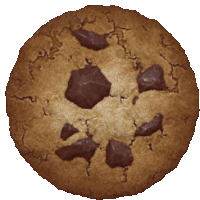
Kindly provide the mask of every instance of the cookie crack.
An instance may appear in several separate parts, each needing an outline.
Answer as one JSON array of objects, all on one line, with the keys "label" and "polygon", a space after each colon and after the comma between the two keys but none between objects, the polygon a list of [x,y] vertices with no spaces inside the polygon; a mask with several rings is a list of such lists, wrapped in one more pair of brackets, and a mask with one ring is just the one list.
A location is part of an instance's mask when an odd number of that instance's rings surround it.
[{"label": "cookie crack", "polygon": [[[94,118],[95,117],[88,119],[85,120],[86,130],[86,134],[88,138],[90,137],[91,138],[95,135],[90,134],[88,121]],[[91,161],[92,160],[88,161],[88,163],[86,167],[86,173],[88,177],[90,176],[90,172],[89,171],[91,167]],[[100,148],[100,144],[98,144],[97,148]]]},{"label": "cookie crack", "polygon": [[133,125],[137,128],[138,127],[136,123],[135,118],[133,121]]},{"label": "cookie crack", "polygon": [[169,89],[170,92],[179,93],[179,79],[175,77],[173,73],[174,68],[171,64],[171,73],[170,71],[169,76],[171,76],[171,77],[175,82],[174,86],[170,91]]},{"label": "cookie crack", "polygon": [[25,124],[21,125],[23,132],[21,139],[21,144],[18,143],[19,146],[21,146],[29,152],[27,153],[23,154],[26,155],[30,154],[31,150],[25,145],[24,139],[27,131],[26,130],[25,126],[30,127],[27,123],[28,122],[24,121],[22,122]]},{"label": "cookie crack", "polygon": [[113,95],[109,94],[109,97],[112,98],[117,98],[122,105],[130,96],[131,95],[127,95],[126,97],[123,95],[118,94],[120,95]]},{"label": "cookie crack", "polygon": [[33,103],[38,102],[36,101],[40,98],[36,96],[29,96],[19,97],[15,95],[14,95],[9,98],[12,98],[22,101],[27,99]]},{"label": "cookie crack", "polygon": [[48,153],[44,156],[46,157],[44,158],[41,156],[34,156],[33,154],[33,158],[34,157],[41,160],[39,164],[37,165],[39,166],[43,163],[48,161],[48,156],[53,155],[52,153]]},{"label": "cookie crack", "polygon": [[26,124],[22,125],[23,132],[24,131],[21,139],[22,143],[22,146],[28,150],[29,152],[29,150],[24,144],[24,140],[26,132],[25,126],[29,126],[28,125],[25,121],[25,123]]},{"label": "cookie crack", "polygon": [[63,43],[59,41],[59,39],[55,36],[51,36],[51,39],[53,43],[53,47],[51,47],[50,52],[48,58],[52,60],[55,59],[54,56],[55,53],[59,51],[59,49],[62,45]]},{"label": "cookie crack", "polygon": [[123,101],[128,99],[128,98],[121,95],[120,96],[120,103],[123,104]]},{"label": "cookie crack", "polygon": [[41,164],[48,161],[48,157],[51,155],[54,155],[52,153],[48,153],[43,156],[39,155],[39,156],[34,155],[34,153],[36,150],[35,149],[31,150],[27,149],[29,152],[25,154],[26,156],[31,154],[32,157],[37,159],[38,161],[39,159],[39,162],[37,166],[39,167]]},{"label": "cookie crack", "polygon": [[114,98],[118,97],[118,95],[113,95],[109,94],[109,97]]},{"label": "cookie crack", "polygon": [[149,143],[149,150],[152,151],[153,151],[153,148],[152,143]]},{"label": "cookie crack", "polygon": [[33,72],[34,71],[29,69],[29,74],[34,81],[35,79],[33,73]]},{"label": "cookie crack", "polygon": [[89,178],[90,174],[89,170],[91,167],[90,168],[91,161],[89,161],[86,167],[86,173]]},{"label": "cookie crack", "polygon": [[164,129],[159,130],[161,131],[160,137],[162,138],[167,137],[167,134],[164,133]]},{"label": "cookie crack", "polygon": [[48,161],[48,157],[49,155],[53,155],[52,153],[48,153],[44,156],[46,157],[44,159],[43,156],[38,156],[34,155],[34,153],[35,149],[31,150],[25,145],[24,139],[27,131],[26,130],[25,126],[31,127],[27,124],[26,120],[25,123],[25,124],[21,126],[23,130],[23,134],[21,139],[22,143],[23,144],[18,146],[23,146],[28,152],[23,155],[26,156],[30,154],[35,158],[38,159],[40,159],[40,164],[39,162],[38,166],[42,164],[43,162]]},{"label": "cookie crack", "polygon": [[146,27],[144,25],[140,26],[146,31],[147,31]]},{"label": "cookie crack", "polygon": [[51,100],[47,99],[45,101],[47,105],[45,106],[47,107],[42,107],[43,114],[43,118],[45,116],[51,116],[53,113],[47,111],[47,110],[49,106],[50,101]]},{"label": "cookie crack", "polygon": [[86,134],[88,137],[92,137],[92,136],[89,132],[89,126],[88,121],[91,119],[87,119],[85,120],[86,130]]},{"label": "cookie crack", "polygon": [[160,53],[159,55],[170,64],[171,68],[171,73],[170,71],[169,76],[171,76],[171,77],[175,82],[174,86],[171,90],[169,89],[170,92],[179,93],[179,78],[175,77],[173,73],[175,67],[179,67],[185,70],[187,70],[187,68],[183,65],[178,64],[174,64],[171,62],[164,56]]},{"label": "cookie crack", "polygon": [[135,141],[135,137],[134,136],[132,140],[131,138],[130,144],[127,146],[130,147],[132,146],[134,141]]},{"label": "cookie crack", "polygon": [[130,168],[126,167],[123,169],[123,173],[124,181],[123,179],[122,183],[127,183],[128,179],[128,169]]},{"label": "cookie crack", "polygon": [[48,55],[46,51],[45,51],[42,53],[40,53],[40,51],[38,56],[33,62],[37,60],[38,58],[39,57],[47,55],[48,59],[50,60],[54,60],[55,58],[54,59],[54,54],[59,51],[59,49],[62,45],[63,43],[55,36],[58,35],[63,31],[61,29],[60,33],[57,33],[57,31],[54,31],[52,34],[50,29],[49,34],[40,33],[39,35],[43,35],[49,37],[51,40],[53,44],[53,45],[50,49],[50,51]]},{"label": "cookie crack", "polygon": [[115,32],[116,27],[115,24],[114,20],[111,20],[108,15],[109,14],[111,14],[109,12],[105,14],[106,17],[109,23],[113,23],[113,31],[109,33],[111,33]]},{"label": "cookie crack", "polygon": [[118,42],[117,40],[117,44],[121,46],[123,49],[128,59],[136,60],[139,57],[135,56],[132,56],[130,51],[127,50],[126,45],[126,40],[124,39],[124,35],[123,30],[128,31],[132,29],[129,29],[118,26],[115,25],[115,21],[110,19],[108,15],[110,13],[106,13],[108,14],[105,14],[107,18],[109,23],[111,23],[109,22],[113,23],[113,28],[114,30],[108,34],[112,35],[110,36],[115,35],[116,35]]},{"label": "cookie crack", "polygon": [[[94,19],[94,20],[89,21],[87,17],[85,18],[84,19],[81,23],[82,27],[86,24],[92,24],[96,22],[97,18],[96,15]],[[78,16],[77,14],[77,18],[81,21],[79,17]]]},{"label": "cookie crack", "polygon": [[71,54],[68,59],[68,63],[69,62],[72,60],[73,56]]},{"label": "cookie crack", "polygon": [[[48,55],[46,51],[44,49],[44,52],[40,55],[38,55],[36,59],[33,61],[29,61],[30,64],[28,66],[28,72],[32,80],[35,80],[34,73],[35,69],[36,70],[40,71],[43,63],[47,61],[48,59]],[[38,62],[40,63],[37,63]]]},{"label": "cookie crack", "polygon": [[109,23],[113,23],[114,30],[115,32],[116,27],[121,28],[119,29],[127,30],[128,31],[132,29],[123,28],[125,27],[116,26],[114,20],[111,20],[108,15],[109,14],[111,13],[109,12],[105,14],[107,18]]},{"label": "cookie crack", "polygon": [[89,120],[96,118],[97,117],[91,117],[93,118],[85,119],[84,119],[86,127],[86,134],[87,136],[93,138],[91,137],[95,136],[90,133],[90,125],[88,123]]},{"label": "cookie crack", "polygon": [[52,115],[52,113],[49,114],[49,112],[48,114],[45,107],[42,107],[43,115],[44,116]]},{"label": "cookie crack", "polygon": [[[124,39],[124,35],[123,30],[124,30],[128,31],[132,29],[128,29],[117,26],[115,26],[115,24],[114,20],[110,20],[113,22],[114,26],[114,31],[113,31],[109,33],[112,37],[112,35],[116,35],[118,42],[117,40],[117,44],[121,46],[122,47],[127,58],[128,59],[132,59],[130,60],[136,61],[140,58],[135,55],[131,55],[131,51],[129,50],[127,50],[126,46],[126,42],[128,42]],[[135,67],[136,66],[132,67],[135,68]],[[108,15],[107,17],[109,18]]]},{"label": "cookie crack", "polygon": [[132,105],[135,105],[136,103],[139,99],[139,94],[138,96],[134,96],[133,100],[132,101]]},{"label": "cookie crack", "polygon": [[187,70],[187,67],[183,65],[177,64],[179,63],[174,64],[167,59],[163,54],[159,53],[160,56],[165,60],[173,67],[180,67],[185,70]]},{"label": "cookie crack", "polygon": [[85,60],[88,65],[92,65],[92,63],[91,59],[85,58]]},{"label": "cookie crack", "polygon": [[161,41],[161,43],[162,47],[167,48],[165,47],[172,46],[172,44],[165,44],[164,41],[165,38],[163,34],[160,35]]},{"label": "cookie crack", "polygon": [[[131,147],[132,146],[134,141],[135,141],[135,136],[133,136],[133,138],[131,140],[129,145],[127,146]],[[133,123],[133,127],[137,128],[136,129],[136,131],[138,127],[134,118]]]}]

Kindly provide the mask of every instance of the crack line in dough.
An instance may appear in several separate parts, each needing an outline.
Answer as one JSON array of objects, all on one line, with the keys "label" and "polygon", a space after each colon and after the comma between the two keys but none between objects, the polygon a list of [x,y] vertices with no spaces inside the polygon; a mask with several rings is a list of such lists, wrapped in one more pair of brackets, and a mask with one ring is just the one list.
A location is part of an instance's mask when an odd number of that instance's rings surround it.
[{"label": "crack line in dough", "polygon": [[127,183],[128,181],[128,173],[129,167],[125,167],[123,170],[124,181],[123,179],[122,183]]},{"label": "crack line in dough", "polygon": [[128,55],[128,59],[136,60],[137,58],[136,56],[132,56],[130,50],[128,53],[126,48],[125,45],[120,44],[120,41],[124,41],[122,42],[126,43],[126,40],[122,39],[124,38],[124,34],[123,33],[123,37],[121,40],[119,37],[117,33],[116,34],[116,29],[119,28],[119,29],[128,31],[132,29],[123,28],[123,27],[116,26],[114,20],[111,20],[108,15],[109,14],[111,13],[106,13],[108,14],[105,14],[108,20],[108,22],[112,22],[113,24],[113,25],[114,30],[108,34],[115,35],[116,35],[116,36],[118,40],[117,44],[121,46],[123,48],[126,55],[127,57]]},{"label": "crack line in dough", "polygon": [[25,126],[31,127],[25,122],[25,124],[21,126],[24,132],[21,139],[22,143],[23,144],[18,146],[23,146],[28,152],[24,154],[26,156],[30,154],[34,157],[34,158],[39,159],[41,160],[39,164],[38,165],[38,166],[42,164],[43,162],[48,161],[48,157],[49,155],[53,155],[52,153],[48,153],[44,156],[46,157],[44,159],[43,156],[36,156],[34,155],[34,151],[36,151],[35,149],[31,150],[25,145],[24,140],[26,134],[26,130]]},{"label": "crack line in dough", "polygon": [[23,100],[27,99],[31,101],[32,103],[37,102],[37,99],[41,99],[39,97],[35,96],[29,96],[19,97],[15,95],[9,97],[12,98],[19,100]]},{"label": "crack line in dough", "polygon": [[187,70],[187,68],[183,65],[177,64],[173,64],[160,53],[159,54],[160,56],[170,64],[171,68],[171,72],[169,73],[169,77],[170,75],[175,82],[174,87],[173,86],[172,90],[169,90],[170,92],[179,93],[179,85],[178,87],[179,83],[179,78],[176,78],[173,73],[173,71],[175,67],[179,67],[185,70]]},{"label": "crack line in dough", "polygon": [[172,46],[172,44],[165,44],[164,41],[165,38],[163,34],[160,35],[161,41],[161,45],[165,48],[169,46]]},{"label": "crack line in dough", "polygon": [[158,54],[172,66],[175,67],[180,67],[184,69],[185,70],[187,70],[186,66],[178,64],[179,63],[175,64],[172,63],[166,58],[165,57],[163,54],[160,53]]}]

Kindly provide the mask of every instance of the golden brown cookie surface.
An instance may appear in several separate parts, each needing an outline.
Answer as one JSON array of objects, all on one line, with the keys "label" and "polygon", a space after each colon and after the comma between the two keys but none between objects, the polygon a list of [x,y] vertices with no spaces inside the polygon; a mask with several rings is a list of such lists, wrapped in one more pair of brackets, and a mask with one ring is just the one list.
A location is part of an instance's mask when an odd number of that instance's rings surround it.
[{"label": "golden brown cookie surface", "polygon": [[[39,30],[33,38],[29,40],[21,50],[19,58],[13,71],[7,90],[7,97],[8,101],[7,111],[10,118],[12,136],[21,153],[39,174],[48,179],[60,189],[85,196],[102,197],[103,190],[107,198],[140,192],[159,180],[167,173],[174,168],[185,151],[191,138],[198,113],[198,93],[193,73],[181,47],[162,27],[155,22],[150,21],[133,11],[123,11],[118,8],[107,9],[92,7],[88,7],[76,13],[69,14],[60,19],[65,24],[57,23],[50,23]],[[102,73],[111,84],[110,94],[90,109],[83,109],[65,98],[65,93],[73,70],[86,69],[85,65],[98,66]],[[63,161],[54,152],[64,146],[71,146],[79,140],[87,138],[87,130],[93,136],[92,140],[99,145],[91,159],[91,164],[85,158],[76,158],[70,161]],[[115,140],[124,144],[131,149],[133,160],[129,166],[112,168],[106,163],[106,150],[110,140]],[[155,64],[163,69],[165,86],[158,90],[139,91],[139,85],[137,81],[139,74],[143,74]],[[108,34],[107,41],[109,45],[103,50],[92,50],[82,46],[71,32],[80,28],[84,30],[91,31],[101,35]],[[163,115],[162,127],[154,132],[149,136],[143,136],[134,137],[137,131],[144,123],[152,121],[158,114]],[[67,123],[80,130],[65,141],[60,136],[62,128]],[[191,80],[189,84],[184,81],[186,77]],[[121,21],[120,15],[128,20]],[[138,98],[133,105],[134,97]],[[78,184],[82,180],[86,181],[82,184]],[[135,18],[134,22],[129,20]],[[61,26],[56,28],[57,24]]]}]

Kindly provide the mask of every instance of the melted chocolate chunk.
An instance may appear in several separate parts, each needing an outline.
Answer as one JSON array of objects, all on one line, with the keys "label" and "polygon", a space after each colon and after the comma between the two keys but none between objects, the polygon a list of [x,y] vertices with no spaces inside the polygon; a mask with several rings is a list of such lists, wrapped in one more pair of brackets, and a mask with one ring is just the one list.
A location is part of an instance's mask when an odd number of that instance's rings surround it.
[{"label": "melted chocolate chunk", "polygon": [[60,137],[64,140],[66,140],[71,136],[76,133],[80,131],[79,130],[68,123],[64,124],[64,125],[62,129]]},{"label": "melted chocolate chunk", "polygon": [[93,67],[89,65],[90,66],[86,66],[86,68],[77,70],[73,70],[71,73],[71,76],[68,83],[68,87],[65,93],[65,97],[70,101],[82,108],[90,109],[94,106],[105,97],[109,95],[111,84],[101,72],[99,68],[95,66],[96,67]]},{"label": "melted chocolate chunk", "polygon": [[127,146],[120,142],[114,141],[115,140],[110,140],[106,148],[106,162],[111,168],[120,167],[125,167],[132,164],[133,159],[133,155],[132,157],[131,149]]},{"label": "melted chocolate chunk", "polygon": [[101,35],[97,34],[93,32],[88,31],[80,29],[76,30],[71,33],[75,36],[82,46],[83,46],[90,49],[97,50],[105,49],[109,45],[106,40],[107,34]]},{"label": "melted chocolate chunk", "polygon": [[138,88],[139,86],[139,91],[140,93],[145,91],[152,90],[167,90],[167,88],[165,84],[164,75],[163,68],[155,64],[143,72],[140,71],[140,73],[137,78]]},{"label": "melted chocolate chunk", "polygon": [[163,115],[161,114],[157,114],[153,119],[152,121],[142,124],[138,129],[135,134],[135,136],[149,136],[158,130],[162,130],[162,123]]},{"label": "melted chocolate chunk", "polygon": [[86,159],[89,163],[94,154],[98,146],[90,137],[88,138],[82,139],[78,141],[70,146],[63,147],[56,151],[55,154],[61,158],[63,160],[70,161],[77,157],[82,157]]}]

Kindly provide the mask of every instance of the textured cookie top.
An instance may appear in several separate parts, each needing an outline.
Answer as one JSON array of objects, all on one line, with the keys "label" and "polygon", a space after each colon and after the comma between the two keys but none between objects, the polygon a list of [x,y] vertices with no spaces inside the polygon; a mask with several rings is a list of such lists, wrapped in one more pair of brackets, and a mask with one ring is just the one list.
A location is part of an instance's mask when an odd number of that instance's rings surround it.
[{"label": "textured cookie top", "polygon": [[120,196],[136,194],[143,191],[159,180],[176,167],[182,155],[186,152],[194,131],[196,120],[198,116],[198,91],[194,75],[184,51],[176,40],[155,20],[149,20],[135,11],[124,10],[118,7],[88,6],[78,11],[66,13],[50,21],[39,29],[24,45],[20,50],[20,54],[11,74],[6,93],[7,99],[7,112],[9,116],[11,135],[21,154],[41,176],[49,181],[59,189],[76,194],[93,198],[114,198]]}]

